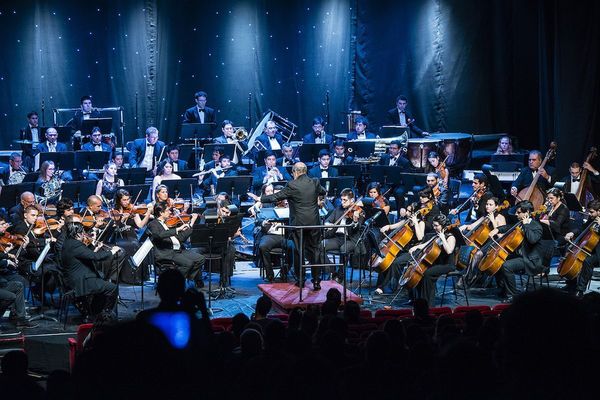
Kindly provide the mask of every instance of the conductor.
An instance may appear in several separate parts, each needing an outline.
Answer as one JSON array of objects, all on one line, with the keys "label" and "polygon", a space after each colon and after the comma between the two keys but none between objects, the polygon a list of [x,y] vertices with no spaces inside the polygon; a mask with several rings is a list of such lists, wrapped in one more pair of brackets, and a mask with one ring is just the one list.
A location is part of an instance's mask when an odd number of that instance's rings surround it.
[{"label": "conductor", "polygon": [[[301,162],[293,164],[292,171],[293,179],[280,191],[271,195],[258,196],[249,193],[250,197],[262,203],[276,203],[287,198],[290,210],[290,226],[307,226],[320,224],[318,200],[319,195],[325,195],[326,191],[321,186],[318,179],[312,179],[307,176],[307,166]],[[323,264],[322,255],[318,248],[320,235],[318,229],[308,229],[303,231],[303,252],[311,264]],[[300,230],[293,230],[291,235],[294,246],[294,256],[293,266],[297,279],[296,286],[303,287],[305,282],[300,282],[300,268],[301,262],[299,254]],[[311,271],[313,287],[315,291],[321,289],[318,268],[312,266]]]}]

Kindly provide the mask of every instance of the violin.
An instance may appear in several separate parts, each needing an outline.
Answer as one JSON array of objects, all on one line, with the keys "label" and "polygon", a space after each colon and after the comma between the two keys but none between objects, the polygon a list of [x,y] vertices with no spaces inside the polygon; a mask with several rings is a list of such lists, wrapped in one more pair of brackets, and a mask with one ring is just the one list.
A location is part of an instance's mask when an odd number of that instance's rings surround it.
[{"label": "violin", "polygon": [[168,198],[166,202],[167,202],[168,207],[175,208],[173,209],[181,210],[185,208],[186,203],[183,199],[179,198],[171,199],[173,198]]},{"label": "violin", "polygon": [[62,225],[60,221],[55,219],[49,218],[51,219],[46,219],[43,217],[39,217],[36,221],[35,225],[32,230],[35,235],[38,236],[42,235],[48,231],[55,231],[59,229]]},{"label": "violin", "polygon": [[81,234],[82,242],[83,242],[85,246],[93,245],[94,246],[99,246],[105,249],[111,251],[112,247],[103,243],[103,242],[96,239],[92,235],[84,233]]},{"label": "violin", "polygon": [[187,224],[191,221],[192,216],[189,214],[180,214],[168,218],[165,222],[166,226],[170,228],[174,228]]},{"label": "violin", "polygon": [[22,235],[16,234],[15,235],[8,233],[10,232],[6,232],[1,236],[0,237],[0,250],[4,252],[7,247],[10,247],[11,244],[20,246],[23,245],[24,241],[24,237]]}]

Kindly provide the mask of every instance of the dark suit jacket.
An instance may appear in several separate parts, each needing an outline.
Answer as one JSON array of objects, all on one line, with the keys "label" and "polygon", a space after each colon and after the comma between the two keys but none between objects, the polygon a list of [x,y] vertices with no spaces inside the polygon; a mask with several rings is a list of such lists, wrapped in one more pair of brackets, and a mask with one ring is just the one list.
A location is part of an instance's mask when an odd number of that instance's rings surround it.
[{"label": "dark suit jacket", "polygon": [[[316,143],[316,136],[313,131],[303,136],[302,142],[305,143]],[[325,143],[330,144],[333,142],[333,135],[325,133]]]},{"label": "dark suit jacket", "polygon": [[157,259],[168,259],[173,260],[175,252],[173,249],[173,244],[170,237],[175,236],[179,241],[183,250],[183,244],[191,235],[194,229],[189,229],[177,233],[175,228],[171,228],[166,231],[164,228],[156,218],[148,224],[147,229],[151,236],[151,239],[154,245],[154,249]]},{"label": "dark suit jacket", "polygon": [[[25,128],[21,129],[21,133],[20,138],[22,140],[27,140],[32,141],[32,135],[31,128],[29,125]],[[28,156],[33,157],[34,154],[33,149],[31,144],[21,144],[22,153],[24,157]],[[38,128],[38,138],[43,140],[45,137],[45,132],[41,132],[39,125]]]},{"label": "dark suit jacket", "polygon": [[[321,178],[321,169],[319,164],[317,162],[317,165],[316,165],[308,171],[308,176],[312,178]],[[335,167],[329,166],[328,170],[327,168],[328,173],[328,177],[337,177],[340,175]]]},{"label": "dark suit jacket", "polygon": [[[198,108],[197,106],[193,106],[185,111],[183,122],[186,123],[200,123],[200,118]],[[204,107],[205,113],[204,123],[216,123],[216,113],[214,109],[209,107]]]},{"label": "dark suit jacket", "polygon": [[[346,165],[353,164],[354,162],[354,157],[346,154],[343,158],[342,163],[337,165]],[[331,158],[330,166],[335,167],[334,165],[334,161],[336,158],[335,154],[333,154],[332,153]]]},{"label": "dark suit jacket", "polygon": [[71,238],[67,238],[64,243],[60,254],[61,264],[60,268],[67,286],[74,289],[77,297],[92,293],[98,286],[98,281],[100,276],[93,264],[94,261],[102,261],[112,257],[112,252],[103,250],[96,252],[85,246],[81,241]]},{"label": "dark suit jacket", "polygon": [[[350,132],[347,136],[346,140],[357,140],[358,137],[356,131]],[[366,139],[376,139],[377,135],[371,132],[366,132]]]},{"label": "dark suit jacket", "polygon": [[549,217],[549,221],[550,223],[549,227],[552,234],[552,238],[556,240],[565,235],[570,231],[570,214],[569,210],[565,204],[561,203],[558,207]]},{"label": "dark suit jacket", "polygon": [[[478,201],[477,206],[476,215],[476,219],[478,219],[486,215],[487,214],[485,208],[487,201],[488,200],[493,197],[493,193],[490,191],[486,191],[481,197]],[[471,205],[468,210],[467,216],[465,220],[465,222],[469,221],[473,221],[472,220],[471,216],[474,206],[471,202]]]},{"label": "dark suit jacket", "polygon": [[[523,167],[520,172],[517,178],[513,183],[512,186],[517,188],[519,191],[524,188],[529,186],[533,180],[533,175],[532,170],[528,167]],[[553,185],[544,178],[545,177],[540,176],[537,182],[537,186],[544,192],[553,186]],[[552,182],[554,182],[553,171],[554,173],[554,168],[546,166],[547,173],[552,177]]]},{"label": "dark suit jacket", "polygon": [[[423,130],[414,124],[414,119],[410,113],[405,110],[405,117],[406,115],[407,124],[410,129],[411,137],[423,137]],[[400,125],[400,119],[397,107],[387,111],[387,120],[389,124],[394,125]]]},{"label": "dark suit jacket", "polygon": [[24,220],[24,210],[23,205],[20,203],[9,209],[9,217],[10,221],[9,221],[12,225],[9,229],[9,231],[14,232],[14,228],[21,222]]},{"label": "dark suit jacket", "polygon": [[[95,147],[92,142],[88,142],[83,145],[81,149],[83,151],[95,151]],[[110,145],[106,143],[102,142],[101,143],[102,151],[112,153],[112,149]]]},{"label": "dark suit jacket", "polygon": [[[176,165],[177,163],[177,171],[180,171],[185,170],[188,168],[187,161],[181,160],[177,160]],[[175,163],[172,161],[171,159],[171,163]]]},{"label": "dark suit jacket", "polygon": [[[592,173],[588,171],[584,185],[586,190],[595,195],[593,187],[593,183],[594,184],[600,183],[600,175],[597,176]],[[562,181],[565,182],[564,188],[564,192],[567,193],[571,191],[571,186],[572,182],[570,174],[569,176],[563,178]]]},{"label": "dark suit jacket", "polygon": [[[46,141],[43,142],[39,143],[37,147],[37,151],[38,153],[49,152],[49,149]],[[58,142],[56,142],[56,150],[57,152],[61,152],[68,151],[66,144]]]},{"label": "dark suit jacket", "polygon": [[[269,138],[268,137],[265,133],[263,133],[257,137],[256,141],[260,142],[267,150],[272,150]],[[284,140],[281,134],[277,133],[274,136],[280,146],[284,143]],[[262,146],[260,150],[263,150]]]},{"label": "dark suit jacket", "polygon": [[[283,166],[283,162],[284,158],[283,156],[276,159],[276,166],[281,167],[279,166]],[[300,159],[296,157],[291,160],[291,163],[286,164],[286,166],[293,166],[293,164],[300,161]]]},{"label": "dark suit jacket", "polygon": [[290,224],[295,226],[312,225],[317,225],[320,221],[319,217],[318,200],[318,195],[325,195],[325,189],[321,187],[318,180],[310,178],[305,174],[293,180],[289,181],[285,188],[278,192],[268,196],[261,196],[261,203],[275,203],[284,199],[288,200],[290,211]]},{"label": "dark suit jacket", "polygon": [[[530,224],[522,224],[521,227],[525,237],[522,244],[517,251],[517,252],[534,265],[535,267],[542,267],[542,255],[543,255],[541,239],[543,234],[543,229],[540,223],[533,219]],[[503,233],[509,230],[512,227],[509,225],[505,225],[499,228],[499,232]]]},{"label": "dark suit jacket", "polygon": [[[129,155],[129,160],[130,168],[137,168],[140,163],[142,162],[145,156],[146,148],[146,138],[140,138],[133,141]],[[158,159],[161,153],[165,143],[161,141],[157,141],[155,145],[154,156]]]},{"label": "dark suit jacket", "polygon": [[[10,176],[10,165],[6,165],[8,166],[4,166],[0,167],[0,178],[4,183],[6,185]],[[24,172],[28,172],[28,171],[27,167],[23,166],[21,167],[26,171]]]},{"label": "dark suit jacket", "polygon": [[[235,152],[237,153],[238,159],[238,163],[241,163],[241,159],[242,155],[240,149],[241,148],[245,152],[248,148],[248,144],[247,140],[243,140],[245,141],[239,141],[238,144],[240,145],[235,147]],[[217,137],[213,140],[213,144],[214,143],[228,144],[227,139],[224,135],[222,135]]]},{"label": "dark suit jacket", "polygon": [[[267,174],[267,167],[263,165],[263,166],[255,168],[253,175],[253,185],[254,189],[260,189],[263,184],[263,180]],[[281,173],[283,177],[283,180],[290,181],[292,180],[292,178],[284,167],[278,167],[277,168]]]},{"label": "dark suit jacket", "polygon": [[[351,227],[347,228],[348,239],[356,243],[360,235],[361,227],[365,222],[364,216],[359,217],[359,222]],[[336,223],[342,216],[345,213],[346,209],[344,209],[340,206],[337,206],[328,216],[325,220],[325,222]],[[325,231],[325,237],[328,238],[334,237],[336,234],[336,229],[333,229]],[[350,212],[346,220],[339,224],[352,223],[352,216]]]},{"label": "dark suit jacket", "polygon": [[[404,157],[400,155],[397,159],[395,165],[405,170],[409,170],[413,167],[410,161]],[[379,163],[381,165],[388,166],[390,162],[391,154],[387,153],[381,156]]]}]

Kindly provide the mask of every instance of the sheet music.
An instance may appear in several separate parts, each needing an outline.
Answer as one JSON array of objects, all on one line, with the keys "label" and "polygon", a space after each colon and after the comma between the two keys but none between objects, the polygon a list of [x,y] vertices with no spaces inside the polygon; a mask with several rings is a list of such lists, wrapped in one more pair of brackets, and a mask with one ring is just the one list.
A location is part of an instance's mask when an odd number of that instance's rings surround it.
[{"label": "sheet music", "polygon": [[283,219],[289,218],[289,208],[274,208],[273,210],[275,214],[276,214],[278,218]]},{"label": "sheet music", "polygon": [[141,264],[153,247],[153,244],[150,238],[147,238],[145,241],[131,258],[136,267],[139,267]]},{"label": "sheet music", "polygon": [[33,271],[37,271],[39,267],[42,264],[50,249],[50,243],[46,243],[46,244],[37,260],[33,263],[32,262],[32,267],[31,265]]}]

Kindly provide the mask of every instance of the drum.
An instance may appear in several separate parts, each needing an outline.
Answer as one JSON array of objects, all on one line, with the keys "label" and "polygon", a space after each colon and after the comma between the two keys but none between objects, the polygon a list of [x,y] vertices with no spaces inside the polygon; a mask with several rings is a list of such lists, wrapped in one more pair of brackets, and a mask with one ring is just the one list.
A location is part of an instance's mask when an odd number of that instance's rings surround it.
[{"label": "drum", "polygon": [[407,157],[414,167],[419,169],[423,169],[427,164],[427,157],[430,151],[437,151],[440,140],[433,138],[412,138],[408,139],[407,148]]},{"label": "drum", "polygon": [[450,170],[462,168],[466,167],[470,160],[473,140],[473,136],[471,134],[461,133],[437,133],[431,135],[430,138],[436,138],[439,142],[439,147],[438,151],[441,161],[446,160],[446,165]]}]

